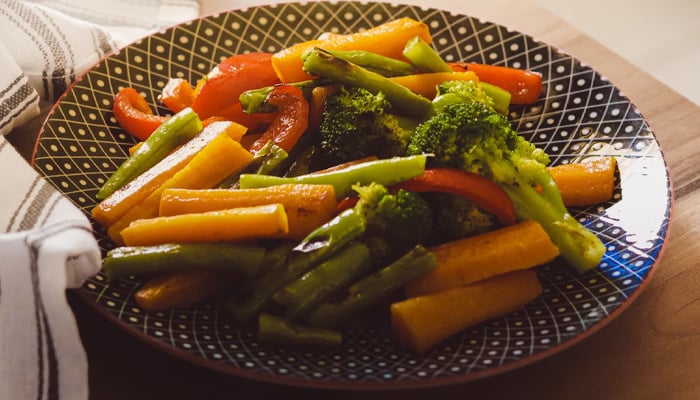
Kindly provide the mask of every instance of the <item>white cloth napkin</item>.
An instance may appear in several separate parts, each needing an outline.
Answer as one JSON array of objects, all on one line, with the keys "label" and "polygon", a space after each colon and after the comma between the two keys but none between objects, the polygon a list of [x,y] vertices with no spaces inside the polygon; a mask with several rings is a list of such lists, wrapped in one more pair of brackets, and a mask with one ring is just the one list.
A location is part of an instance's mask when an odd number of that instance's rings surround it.
[{"label": "white cloth napkin", "polygon": [[79,287],[100,269],[100,254],[87,217],[49,183],[38,175],[3,136],[8,133],[23,134],[22,130],[37,129],[49,109],[72,82],[107,54],[156,30],[197,17],[199,10],[198,0],[54,0],[34,1],[0,0],[0,153],[0,399],[88,399],[87,361],[74,317],[65,297],[66,289]]}]

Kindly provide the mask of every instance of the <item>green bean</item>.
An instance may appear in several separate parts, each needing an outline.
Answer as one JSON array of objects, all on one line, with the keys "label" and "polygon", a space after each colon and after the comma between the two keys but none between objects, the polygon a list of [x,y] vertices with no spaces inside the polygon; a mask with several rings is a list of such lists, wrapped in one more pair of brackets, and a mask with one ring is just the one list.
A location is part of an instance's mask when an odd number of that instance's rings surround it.
[{"label": "green bean", "polygon": [[279,344],[320,348],[334,347],[342,343],[342,336],[340,332],[324,329],[310,327],[295,323],[280,317],[264,313],[258,316],[258,339],[262,342]]},{"label": "green bean", "polygon": [[174,149],[192,138],[202,130],[202,124],[197,114],[190,108],[185,108],[162,123],[125,162],[118,167],[117,171],[112,174],[98,192],[97,199],[103,200],[127,183],[160,161]]},{"label": "green bean", "polygon": [[446,63],[435,49],[434,49],[421,38],[416,36],[407,43],[403,51],[403,54],[406,59],[421,72],[453,72],[452,68]]},{"label": "green bean", "polygon": [[360,50],[325,50],[329,53],[336,57],[355,64],[386,77],[409,75],[415,73],[415,68],[410,64],[406,62],[372,52]]}]

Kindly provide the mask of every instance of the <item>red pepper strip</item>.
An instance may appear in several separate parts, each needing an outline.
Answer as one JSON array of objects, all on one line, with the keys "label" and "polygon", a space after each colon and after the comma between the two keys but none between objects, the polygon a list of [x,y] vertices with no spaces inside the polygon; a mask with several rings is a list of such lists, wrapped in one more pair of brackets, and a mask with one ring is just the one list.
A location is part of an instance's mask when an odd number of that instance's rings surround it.
[{"label": "red pepper strip", "polygon": [[437,191],[455,194],[469,198],[479,207],[495,215],[503,225],[509,225],[516,222],[515,210],[512,201],[502,188],[488,179],[480,175],[457,169],[449,168],[426,169],[422,175],[410,179],[393,186],[395,188],[401,188],[417,192]]},{"label": "red pepper strip", "polygon": [[192,108],[203,120],[211,116],[218,115],[233,104],[238,103],[239,96],[243,91],[258,88],[270,86],[280,82],[272,66],[271,60],[272,54],[266,53],[247,53],[232,56],[223,61],[207,75],[192,104]]},{"label": "red pepper strip", "polygon": [[240,102],[236,102],[216,113],[216,117],[220,117],[224,119],[238,123],[247,127],[250,132],[260,132],[269,127],[276,117],[276,113],[257,113],[249,114],[244,112]]},{"label": "red pepper strip", "polygon": [[194,90],[186,79],[178,78],[170,78],[164,88],[159,98],[159,99],[165,106],[175,113],[180,111],[187,107],[191,107],[194,100]]},{"label": "red pepper strip", "polygon": [[457,72],[472,71],[478,75],[480,81],[486,82],[497,86],[511,93],[511,104],[530,104],[536,102],[540,97],[542,90],[542,78],[540,74],[531,71],[507,67],[482,64],[457,62],[449,64],[452,69]]},{"label": "red pepper strip", "polygon": [[113,114],[119,125],[129,133],[141,140],[148,138],[154,130],[164,122],[169,117],[154,115],[145,99],[133,88],[128,87],[121,90],[116,94],[113,106]]},{"label": "red pepper strip", "polygon": [[309,103],[305,98],[302,91],[297,87],[289,85],[278,85],[267,95],[266,102],[276,107],[277,109],[276,117],[270,126],[251,146],[250,151],[254,153],[260,150],[268,141],[272,141],[278,146],[289,153],[302,135],[308,129],[309,115]]}]

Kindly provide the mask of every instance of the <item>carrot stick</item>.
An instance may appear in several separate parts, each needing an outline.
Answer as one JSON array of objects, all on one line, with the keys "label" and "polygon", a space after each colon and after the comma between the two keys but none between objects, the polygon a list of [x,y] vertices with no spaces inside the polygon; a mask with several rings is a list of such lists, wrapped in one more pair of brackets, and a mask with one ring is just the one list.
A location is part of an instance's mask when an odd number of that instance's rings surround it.
[{"label": "carrot stick", "polygon": [[397,59],[403,59],[402,52],[409,39],[419,36],[429,44],[432,40],[428,27],[425,23],[406,17],[401,18],[361,31],[345,35],[330,35],[323,39],[317,39],[299,43],[275,53],[272,58],[272,64],[278,76],[283,83],[302,81],[312,78],[302,68],[302,56],[306,51],[316,47],[331,50],[364,50]]},{"label": "carrot stick", "polygon": [[534,270],[521,270],[503,274],[463,287],[411,298],[392,304],[390,308],[392,328],[400,343],[418,354],[422,354],[443,340],[471,326],[518,310],[541,294],[542,287]]},{"label": "carrot stick", "polygon": [[92,210],[92,215],[98,223],[106,227],[112,225],[138,204],[143,201],[159,187],[183,168],[204,148],[218,136],[223,133],[237,141],[245,132],[245,127],[231,122],[220,122],[209,126],[192,139],[171,153],[155,165],[116,191],[101,202]]},{"label": "carrot stick", "polygon": [[191,243],[233,241],[279,236],[288,232],[288,225],[287,218],[284,208],[280,203],[261,206],[251,207],[241,207],[224,210],[136,220],[127,227],[121,231],[121,237],[126,246],[143,246],[170,243]]},{"label": "carrot stick", "polygon": [[530,268],[553,260],[559,253],[558,249],[551,241],[544,229],[536,222],[528,220],[479,235],[466,238],[436,246],[430,249],[437,259],[437,268],[405,286],[405,293],[409,297],[433,293],[462,286],[510,271]]},{"label": "carrot stick", "polygon": [[614,157],[605,157],[599,159],[578,163],[557,165],[548,169],[557,184],[562,196],[565,206],[583,206],[601,203],[610,200],[612,196],[615,184],[616,160]]},{"label": "carrot stick", "polygon": [[235,276],[225,271],[206,269],[194,269],[161,274],[154,276],[143,285],[135,294],[135,302],[146,311],[164,311],[182,307],[187,307],[219,292],[235,282]]},{"label": "carrot stick", "polygon": [[251,162],[253,158],[252,154],[243,148],[240,143],[232,139],[226,133],[222,133],[217,136],[193,157],[189,163],[158,187],[142,201],[133,207],[109,227],[108,232],[109,237],[117,244],[121,243],[120,232],[134,220],[156,217],[158,213],[160,198],[163,190],[174,187],[185,188],[212,188],[229,176],[240,171]]},{"label": "carrot stick", "polygon": [[248,207],[279,203],[284,206],[288,219],[289,231],[284,237],[302,238],[322,224],[327,222],[335,216],[337,202],[333,186],[327,185],[290,184],[264,188],[246,189],[212,189],[204,190],[168,189],[163,192],[160,202],[160,216],[169,216],[190,213],[197,213],[239,207]]}]

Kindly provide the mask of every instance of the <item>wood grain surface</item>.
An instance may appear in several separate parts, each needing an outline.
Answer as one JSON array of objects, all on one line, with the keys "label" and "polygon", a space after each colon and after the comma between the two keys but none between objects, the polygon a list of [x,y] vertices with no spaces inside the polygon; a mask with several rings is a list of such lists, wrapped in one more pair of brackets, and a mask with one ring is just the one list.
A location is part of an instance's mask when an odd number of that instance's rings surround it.
[{"label": "wood grain surface", "polygon": [[[286,399],[454,399],[461,398],[498,399],[677,399],[700,399],[700,157],[700,108],[564,22],[527,0],[499,0],[486,2],[412,1],[407,3],[432,6],[480,17],[532,35],[537,39],[558,47],[599,71],[613,82],[635,103],[658,137],[672,176],[674,198],[670,236],[661,260],[649,284],[632,304],[604,328],[574,346],[530,365],[492,377],[457,385],[419,390],[364,392],[324,391],[276,386],[232,377],[189,364],[162,353],[117,329],[70,295],[89,357],[91,398],[96,399]],[[216,0],[203,2],[202,13],[253,4]]]}]

